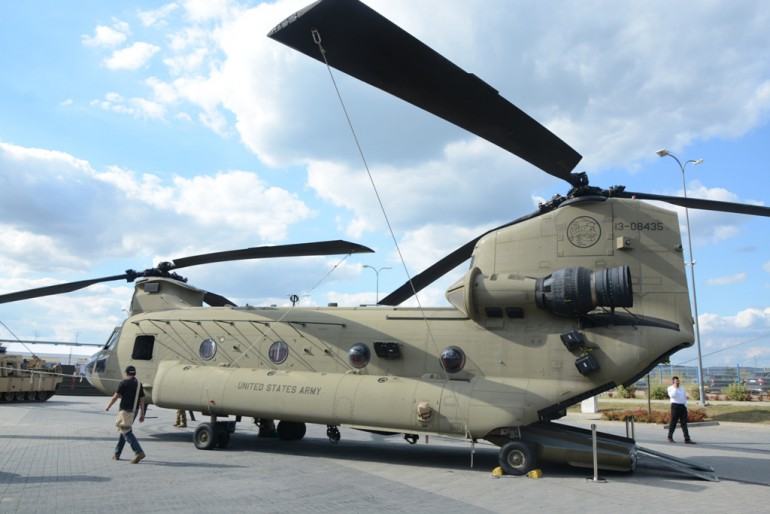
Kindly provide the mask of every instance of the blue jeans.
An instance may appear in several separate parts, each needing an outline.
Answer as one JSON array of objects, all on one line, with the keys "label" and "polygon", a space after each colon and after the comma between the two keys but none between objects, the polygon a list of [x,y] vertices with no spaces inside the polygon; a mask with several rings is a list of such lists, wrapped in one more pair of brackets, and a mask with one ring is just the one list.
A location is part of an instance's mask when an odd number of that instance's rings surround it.
[{"label": "blue jeans", "polygon": [[123,433],[121,431],[114,453],[119,458],[127,441],[135,454],[139,453],[143,451],[137,439],[132,430],[127,431],[129,432]]}]

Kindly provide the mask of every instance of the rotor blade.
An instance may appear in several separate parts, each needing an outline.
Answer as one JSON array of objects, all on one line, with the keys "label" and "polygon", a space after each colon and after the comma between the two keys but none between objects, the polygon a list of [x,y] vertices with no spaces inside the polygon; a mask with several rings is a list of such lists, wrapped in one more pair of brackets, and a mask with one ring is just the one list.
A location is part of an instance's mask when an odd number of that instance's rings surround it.
[{"label": "rotor blade", "polygon": [[37,288],[1,295],[0,296],[0,304],[46,296],[72,292],[98,283],[119,280],[132,280],[135,275],[125,274],[73,282]]},{"label": "rotor blade", "polygon": [[207,304],[212,307],[216,307],[231,306],[235,307],[237,304],[220,295],[206,291],[204,295],[203,301]]},{"label": "rotor blade", "polygon": [[541,211],[536,211],[490,230],[463,245],[415,276],[378,302],[378,305],[388,305],[393,306],[398,305],[437,280],[470,258],[477,242],[485,236],[490,233],[540,215]]},{"label": "rotor blade", "polygon": [[481,237],[478,237],[462,246],[435,263],[405,283],[378,302],[378,305],[388,305],[393,306],[398,305],[406,300],[470,258],[475,245]]},{"label": "rotor blade", "polygon": [[171,269],[175,269],[204,264],[228,261],[267,258],[325,255],[361,253],[374,253],[370,248],[354,243],[341,240],[272,246],[256,247],[238,250],[218,252],[174,259]]},{"label": "rotor blade", "polygon": [[665,202],[687,208],[705,210],[752,215],[763,216],[770,217],[770,207],[702,199],[687,197],[683,197],[624,191],[619,193],[613,193],[613,197],[630,198],[634,198],[644,200],[655,200]]},{"label": "rotor blade", "polygon": [[324,58],[312,32],[317,31],[328,65],[436,115],[516,155],[552,175],[570,182],[570,173],[581,159],[581,155],[539,123],[498,94],[496,90],[473,74],[466,72],[358,0],[321,0],[292,15],[272,30],[268,36],[322,62]]}]

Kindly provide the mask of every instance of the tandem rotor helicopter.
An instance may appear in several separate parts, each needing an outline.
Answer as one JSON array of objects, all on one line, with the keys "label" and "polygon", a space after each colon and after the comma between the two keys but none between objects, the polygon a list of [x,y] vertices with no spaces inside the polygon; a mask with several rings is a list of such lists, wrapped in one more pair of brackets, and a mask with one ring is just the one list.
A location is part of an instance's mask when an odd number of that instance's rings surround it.
[{"label": "tandem rotor helicopter", "polygon": [[[197,427],[193,439],[198,449],[226,448],[237,421],[246,416],[265,423],[277,419],[276,434],[282,440],[302,440],[308,423],[326,425],[330,441],[340,441],[340,427],[404,436],[412,444],[421,435],[450,436],[470,441],[485,440],[499,446],[499,461],[506,474],[526,474],[544,460],[591,467],[591,444],[586,431],[554,422],[572,405],[620,385],[630,385],[672,354],[693,344],[693,324],[677,214],[641,200],[656,200],[690,208],[770,216],[768,207],[630,192],[619,186],[607,190],[590,186],[586,174],[572,172],[582,157],[563,141],[498,94],[489,84],[462,70],[358,0],[321,0],[290,16],[271,31],[269,37],[434,114],[501,147],[569,184],[570,191],[540,206],[538,210],[477,236],[379,301],[378,307],[240,307],[220,295],[192,287],[173,270],[227,260],[371,252],[362,245],[340,241],[254,248],[182,258],[146,270],[0,295],[0,303],[70,292],[108,280],[136,281],[129,316],[88,363],[88,380],[105,394],[113,393],[126,365],[135,366],[153,404],[165,408],[198,411],[211,418]],[[405,308],[398,305],[470,258],[469,270],[445,294],[452,308]],[[631,439],[604,434],[598,443],[600,468],[633,471],[640,450]]]}]

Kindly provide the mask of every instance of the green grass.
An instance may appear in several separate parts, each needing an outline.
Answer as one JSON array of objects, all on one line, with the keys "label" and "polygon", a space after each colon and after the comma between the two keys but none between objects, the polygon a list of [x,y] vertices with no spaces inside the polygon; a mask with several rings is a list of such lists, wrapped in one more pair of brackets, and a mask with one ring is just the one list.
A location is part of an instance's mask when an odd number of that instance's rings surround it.
[{"label": "green grass", "polygon": [[[750,402],[744,404],[721,404],[713,401],[708,403],[705,408],[698,405],[690,405],[689,409],[706,409],[706,421],[713,421],[770,424],[770,406],[759,406]],[[604,401],[600,398],[598,404],[600,413],[629,411],[642,409],[647,411],[647,400],[628,401],[618,400]],[[651,401],[651,409],[655,411],[668,412],[668,401]],[[580,404],[570,407],[569,412],[580,412]]]}]

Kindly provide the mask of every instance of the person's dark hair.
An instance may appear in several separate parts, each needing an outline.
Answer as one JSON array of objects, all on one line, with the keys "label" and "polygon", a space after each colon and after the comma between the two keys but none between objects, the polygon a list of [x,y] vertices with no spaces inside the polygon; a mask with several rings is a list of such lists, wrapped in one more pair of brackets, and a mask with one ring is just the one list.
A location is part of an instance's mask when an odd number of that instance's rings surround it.
[{"label": "person's dark hair", "polygon": [[677,376],[673,376],[672,378],[672,382],[674,380],[679,380],[679,377]]},{"label": "person's dark hair", "polygon": [[128,375],[132,376],[136,375],[136,369],[134,366],[130,365],[126,367],[125,372]]}]

